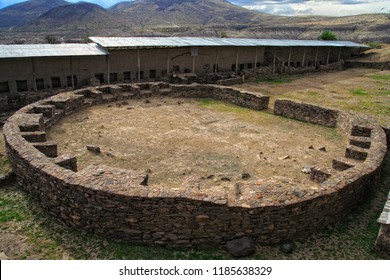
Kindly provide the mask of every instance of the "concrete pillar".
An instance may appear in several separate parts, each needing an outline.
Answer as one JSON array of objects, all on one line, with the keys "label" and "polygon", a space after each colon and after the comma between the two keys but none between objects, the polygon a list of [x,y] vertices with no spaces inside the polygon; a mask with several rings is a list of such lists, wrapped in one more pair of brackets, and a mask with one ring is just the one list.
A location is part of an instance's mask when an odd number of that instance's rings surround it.
[{"label": "concrete pillar", "polygon": [[170,62],[169,51],[169,47],[167,50],[167,68],[166,72],[167,70],[167,76],[170,72]]},{"label": "concrete pillar", "polygon": [[139,82],[141,79],[141,72],[140,74],[141,70],[141,64],[140,55],[140,51],[141,50],[137,49],[137,57],[138,71],[138,75],[137,75],[138,77],[137,78]]},{"label": "concrete pillar", "polygon": [[319,48],[318,46],[316,50],[315,66],[316,68],[318,63]]},{"label": "concrete pillar", "polygon": [[329,64],[330,56],[331,47],[329,47],[328,51],[327,60],[326,64]]},{"label": "concrete pillar", "polygon": [[33,90],[36,91],[37,91],[36,77],[35,68],[35,61],[33,57],[32,60],[32,76]]},{"label": "concrete pillar", "polygon": [[291,62],[292,48],[293,47],[290,47],[289,52],[288,63],[288,67],[290,67]]},{"label": "concrete pillar", "polygon": [[342,60],[341,59],[342,47],[340,47],[338,57],[338,61]]},{"label": "concrete pillar", "polygon": [[71,77],[72,87],[74,90],[75,86],[74,76],[73,67],[73,59],[71,55],[70,57],[70,69]]},{"label": "concrete pillar", "polygon": [[109,57],[107,54],[106,58],[107,70],[107,83],[110,84],[110,66]]},{"label": "concrete pillar", "polygon": [[258,49],[256,45],[255,50],[255,61],[254,68],[256,69],[257,68],[258,56]]},{"label": "concrete pillar", "polygon": [[219,50],[217,47],[216,52],[215,68],[214,71],[215,73],[218,72],[218,68],[219,58]]},{"label": "concrete pillar", "polygon": [[304,47],[303,57],[302,62],[302,67],[306,66],[305,65],[305,61],[306,51],[306,47]]},{"label": "concrete pillar", "polygon": [[239,66],[238,64],[239,62],[239,49],[237,46],[236,51],[236,63],[235,72],[237,75],[238,72],[239,67],[238,69]]},{"label": "concrete pillar", "polygon": [[273,74],[275,74],[276,70],[276,55],[274,52],[273,61]]}]

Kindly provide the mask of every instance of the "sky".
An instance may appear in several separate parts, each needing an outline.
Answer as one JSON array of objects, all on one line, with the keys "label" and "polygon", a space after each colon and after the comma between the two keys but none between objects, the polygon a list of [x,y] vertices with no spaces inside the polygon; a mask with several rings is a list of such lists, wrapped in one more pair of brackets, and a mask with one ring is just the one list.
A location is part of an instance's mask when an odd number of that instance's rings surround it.
[{"label": "sky", "polygon": [[[242,6],[246,8],[266,13],[281,15],[315,15],[342,16],[353,15],[367,13],[390,13],[390,0],[332,0],[328,1],[312,0],[227,0],[234,4]],[[124,0],[84,0],[84,1],[98,4],[104,7],[109,7]],[[0,8],[17,3],[25,1],[26,0],[0,0]],[[70,2],[77,2],[80,0],[66,0]]]}]

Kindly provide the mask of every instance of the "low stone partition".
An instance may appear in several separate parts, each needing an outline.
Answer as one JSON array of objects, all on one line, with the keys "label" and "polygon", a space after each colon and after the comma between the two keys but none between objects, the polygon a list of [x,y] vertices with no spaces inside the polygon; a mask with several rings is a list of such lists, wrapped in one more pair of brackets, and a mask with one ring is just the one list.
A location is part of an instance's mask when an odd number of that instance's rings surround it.
[{"label": "low stone partition", "polygon": [[[270,244],[305,237],[339,221],[353,209],[377,183],[386,151],[385,133],[373,120],[361,124],[359,118],[349,114],[337,119],[336,126],[341,127],[350,135],[360,133],[366,135],[370,130],[370,136],[362,136],[370,139],[370,147],[366,149],[367,157],[349,168],[343,165],[342,171],[325,177],[317,171],[318,189],[306,192],[293,189],[287,191],[278,185],[259,185],[249,181],[237,182],[235,195],[227,194],[222,190],[209,193],[192,187],[170,188],[148,185],[148,174],[100,165],[93,165],[77,172],[77,160],[70,155],[54,157],[54,146],[47,151],[37,148],[36,143],[45,143],[45,131],[61,118],[85,107],[101,103],[136,98],[147,98],[151,96],[163,96],[201,98],[212,98],[259,110],[268,108],[269,97],[219,86],[195,85],[172,85],[161,83],[127,84],[97,88],[88,88],[66,93],[26,106],[9,118],[3,129],[8,157],[20,184],[39,201],[44,209],[58,220],[74,228],[138,244],[155,244],[173,247],[199,247],[224,245],[227,241],[246,236],[260,243]],[[323,113],[324,119],[318,123],[334,122]],[[318,115],[308,118],[315,121]],[[308,110],[314,114],[319,110]]]},{"label": "low stone partition", "polygon": [[313,123],[328,127],[335,128],[337,125],[339,113],[338,111],[306,103],[282,99],[276,99],[274,107],[274,113],[277,115],[290,118],[296,119],[302,121]]},{"label": "low stone partition", "polygon": [[348,60],[350,61],[345,61],[345,67],[348,68],[368,68],[384,70],[390,70],[390,61],[382,62],[376,62],[364,61],[360,61]]}]

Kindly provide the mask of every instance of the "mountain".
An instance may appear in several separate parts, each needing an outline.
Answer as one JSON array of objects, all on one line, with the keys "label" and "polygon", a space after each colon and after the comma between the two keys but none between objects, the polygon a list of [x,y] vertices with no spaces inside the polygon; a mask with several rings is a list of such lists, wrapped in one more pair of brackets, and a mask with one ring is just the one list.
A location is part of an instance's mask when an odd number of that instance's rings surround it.
[{"label": "mountain", "polygon": [[30,31],[37,30],[41,30],[70,29],[68,30],[83,29],[96,30],[104,28],[108,28],[111,26],[119,26],[125,23],[125,20],[122,16],[107,10],[98,5],[87,2],[78,2],[78,3],[62,5],[51,9],[37,18],[22,26],[18,27],[18,30],[22,29]]},{"label": "mountain", "polygon": [[24,24],[38,17],[44,13],[55,7],[63,5],[69,4],[69,2],[62,0],[32,0],[12,5],[0,10],[0,28],[5,28],[19,25]]},{"label": "mountain", "polygon": [[108,9],[87,2],[71,3],[61,0],[29,0],[0,10],[0,43],[17,43],[21,42],[38,43],[44,42],[48,34],[69,41],[85,40],[88,36],[164,36],[235,37],[269,38],[286,39],[317,39],[323,30],[330,30],[335,33],[340,40],[347,40],[361,42],[390,42],[390,14],[372,14],[347,17],[301,16],[290,17],[266,14],[246,9],[232,4],[224,0],[140,0],[120,2]]},{"label": "mountain", "polygon": [[227,1],[223,0],[137,0],[133,1],[127,1],[118,3],[109,9],[113,11],[118,12],[131,18],[137,24],[143,26],[168,26],[168,27],[196,25],[236,25],[249,24],[254,21],[261,22],[269,18],[278,18],[278,16],[268,15],[253,11],[234,5]]}]

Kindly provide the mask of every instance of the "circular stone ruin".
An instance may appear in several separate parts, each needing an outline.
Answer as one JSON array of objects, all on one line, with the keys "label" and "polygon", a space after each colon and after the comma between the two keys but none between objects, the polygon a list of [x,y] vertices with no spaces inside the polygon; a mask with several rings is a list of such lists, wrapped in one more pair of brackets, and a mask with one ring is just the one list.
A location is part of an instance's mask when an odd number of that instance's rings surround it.
[{"label": "circular stone ruin", "polygon": [[275,115],[304,121],[338,129],[344,133],[347,140],[344,154],[332,160],[332,169],[310,168],[310,188],[302,189],[300,185],[284,181],[251,178],[243,173],[220,181],[229,181],[230,191],[226,192],[221,188],[202,188],[189,182],[168,187],[163,184],[148,184],[153,181],[153,173],[143,170],[124,169],[98,164],[92,164],[78,171],[76,157],[69,155],[58,155],[57,144],[48,140],[46,131],[61,119],[83,108],[102,103],[122,102],[126,105],[134,100],[168,97],[173,98],[210,98],[257,110],[268,109],[269,97],[213,85],[171,85],[164,83],[148,83],[143,84],[127,84],[83,89],[58,95],[22,108],[8,120],[3,128],[8,156],[20,184],[34,196],[49,213],[72,227],[139,244],[156,244],[181,247],[221,245],[235,238],[248,237],[260,243],[275,243],[307,236],[337,222],[351,211],[377,183],[386,151],[386,140],[384,132],[376,122],[368,118],[308,104],[285,100],[276,100],[274,107]]}]

